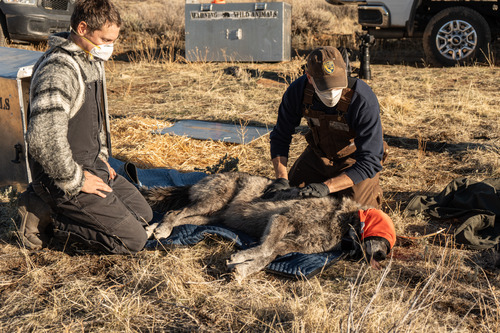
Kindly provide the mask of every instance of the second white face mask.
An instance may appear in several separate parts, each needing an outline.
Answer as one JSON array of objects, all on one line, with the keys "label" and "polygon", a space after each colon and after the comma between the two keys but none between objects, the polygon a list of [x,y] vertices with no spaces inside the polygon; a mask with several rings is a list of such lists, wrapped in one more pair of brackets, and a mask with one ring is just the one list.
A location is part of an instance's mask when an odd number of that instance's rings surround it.
[{"label": "second white face mask", "polygon": [[326,106],[331,107],[335,106],[339,101],[341,97],[342,93],[342,89],[337,89],[324,91],[322,92],[318,91],[316,87],[315,86],[315,91],[319,98]]}]

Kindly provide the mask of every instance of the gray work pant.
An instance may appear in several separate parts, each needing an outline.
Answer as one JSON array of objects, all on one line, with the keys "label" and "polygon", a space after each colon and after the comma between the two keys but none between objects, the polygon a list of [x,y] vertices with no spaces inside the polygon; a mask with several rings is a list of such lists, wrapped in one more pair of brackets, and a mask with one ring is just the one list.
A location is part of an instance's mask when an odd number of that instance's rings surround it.
[{"label": "gray work pant", "polygon": [[33,182],[33,188],[35,193],[51,206],[55,213],[54,230],[54,237],[66,244],[75,242],[105,253],[118,254],[134,253],[140,251],[144,246],[147,240],[145,227],[152,218],[152,212],[151,208],[135,186],[119,175],[110,181],[105,163],[99,163],[98,169],[88,170],[103,179],[113,190],[103,198],[94,194],[89,194],[81,192],[77,195],[70,197],[50,182]]}]

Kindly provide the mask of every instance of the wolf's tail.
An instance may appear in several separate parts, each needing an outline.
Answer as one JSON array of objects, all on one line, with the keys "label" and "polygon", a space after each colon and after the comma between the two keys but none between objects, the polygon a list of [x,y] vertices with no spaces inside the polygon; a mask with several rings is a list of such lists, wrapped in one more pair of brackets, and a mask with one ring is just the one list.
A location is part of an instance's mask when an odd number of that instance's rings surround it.
[{"label": "wolf's tail", "polygon": [[192,187],[191,186],[182,186],[143,188],[139,189],[141,193],[152,208],[154,210],[160,212],[165,212],[173,210],[178,210],[183,208],[187,206],[191,201],[189,197],[189,189]]}]

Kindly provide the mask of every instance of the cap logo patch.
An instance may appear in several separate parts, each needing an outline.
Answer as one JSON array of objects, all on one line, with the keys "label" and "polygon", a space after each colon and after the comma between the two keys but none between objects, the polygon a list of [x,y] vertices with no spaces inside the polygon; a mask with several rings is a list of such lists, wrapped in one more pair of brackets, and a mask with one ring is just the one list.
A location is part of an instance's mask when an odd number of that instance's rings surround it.
[{"label": "cap logo patch", "polygon": [[333,73],[335,69],[334,62],[331,60],[330,60],[323,63],[323,71],[327,74],[331,74]]}]

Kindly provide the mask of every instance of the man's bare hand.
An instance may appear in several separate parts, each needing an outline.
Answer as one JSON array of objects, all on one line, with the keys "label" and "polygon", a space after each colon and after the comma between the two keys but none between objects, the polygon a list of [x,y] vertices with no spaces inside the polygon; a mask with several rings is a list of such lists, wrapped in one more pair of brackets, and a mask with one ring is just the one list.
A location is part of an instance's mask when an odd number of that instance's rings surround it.
[{"label": "man's bare hand", "polygon": [[110,186],[109,186],[100,178],[87,171],[84,171],[85,180],[82,188],[81,191],[87,193],[91,194],[95,194],[103,198],[107,197],[106,196],[105,194],[100,191],[108,192],[112,192],[112,190]]},{"label": "man's bare hand", "polygon": [[106,160],[103,160],[106,165],[107,166],[110,177],[110,179],[115,179],[116,175],[117,175],[116,172],[110,165]]}]

